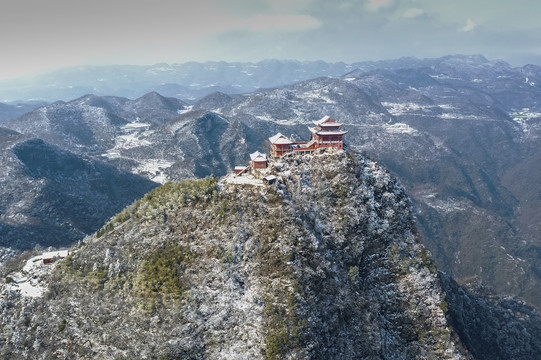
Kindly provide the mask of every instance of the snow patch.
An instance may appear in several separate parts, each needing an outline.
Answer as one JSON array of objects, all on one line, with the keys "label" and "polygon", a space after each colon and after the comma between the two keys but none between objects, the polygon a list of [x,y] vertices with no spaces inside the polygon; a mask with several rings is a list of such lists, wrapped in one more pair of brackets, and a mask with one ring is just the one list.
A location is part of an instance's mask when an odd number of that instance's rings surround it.
[{"label": "snow patch", "polygon": [[541,112],[534,111],[529,108],[522,108],[521,110],[510,112],[509,115],[522,129],[522,130],[526,135],[530,135],[530,130],[536,130],[539,126],[537,123],[537,121],[532,124],[532,119],[541,119]]},{"label": "snow patch", "polygon": [[166,175],[163,171],[171,166],[175,163],[173,162],[162,159],[148,159],[132,170],[132,171],[141,175],[145,174],[149,174],[152,181],[157,182],[162,184],[169,180]]},{"label": "snow patch", "polygon": [[191,106],[187,106],[183,109],[177,111],[178,114],[183,114],[189,112],[193,109],[193,105],[189,105]]},{"label": "snow patch", "polygon": [[51,271],[55,267],[56,263],[44,264],[43,259],[59,259],[67,257],[69,254],[69,250],[59,250],[61,251],[46,252],[31,258],[27,260],[21,271],[10,275],[14,282],[8,284],[8,289],[20,292],[22,296],[31,297],[41,297],[45,291],[45,287],[40,282],[40,278]]},{"label": "snow patch", "polygon": [[227,184],[244,185],[248,185],[257,186],[261,187],[264,186],[263,181],[260,179],[255,178],[254,176],[249,174],[245,175],[238,176],[234,174],[230,174],[224,178],[223,182]]},{"label": "snow patch", "polygon": [[389,113],[395,116],[406,114],[411,112],[434,108],[434,105],[424,105],[413,103],[399,103],[381,102],[382,106],[384,106]]},{"label": "snow patch", "polygon": [[326,94],[330,92],[327,90],[312,90],[299,95],[299,99],[300,98],[304,99],[310,102],[314,102],[316,101],[320,103],[320,102],[324,102],[328,104],[336,104],[336,101],[330,99]]},{"label": "snow patch", "polygon": [[418,133],[418,131],[407,124],[403,123],[394,123],[396,124],[388,125],[384,125],[384,128],[386,132],[396,134],[413,134]]}]

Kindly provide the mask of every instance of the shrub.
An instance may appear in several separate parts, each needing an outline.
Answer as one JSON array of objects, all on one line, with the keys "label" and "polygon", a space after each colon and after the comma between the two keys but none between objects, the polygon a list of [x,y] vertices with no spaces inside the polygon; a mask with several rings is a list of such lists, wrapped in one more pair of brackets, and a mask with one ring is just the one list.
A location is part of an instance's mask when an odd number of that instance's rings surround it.
[{"label": "shrub", "polygon": [[182,273],[185,267],[191,260],[191,254],[185,249],[178,244],[173,242],[167,242],[163,248],[159,248],[150,255],[148,259],[144,261],[137,276],[135,289],[138,295],[151,298],[163,295],[174,297],[180,297],[186,289],[186,285],[181,280]]}]

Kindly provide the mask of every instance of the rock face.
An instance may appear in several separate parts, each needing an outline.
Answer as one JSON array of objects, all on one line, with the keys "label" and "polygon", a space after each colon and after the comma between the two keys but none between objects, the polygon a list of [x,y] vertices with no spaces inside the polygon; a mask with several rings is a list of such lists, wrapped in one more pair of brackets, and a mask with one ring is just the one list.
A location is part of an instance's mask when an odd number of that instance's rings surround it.
[{"label": "rock face", "polygon": [[476,359],[517,359],[525,360],[541,358],[541,323],[538,313],[521,301],[516,301],[512,298],[491,295],[487,290],[481,286],[476,289],[467,290],[461,287],[451,278],[445,274],[441,274],[442,283],[447,294],[446,299],[448,306],[448,314],[451,325],[459,334],[460,338]]}]

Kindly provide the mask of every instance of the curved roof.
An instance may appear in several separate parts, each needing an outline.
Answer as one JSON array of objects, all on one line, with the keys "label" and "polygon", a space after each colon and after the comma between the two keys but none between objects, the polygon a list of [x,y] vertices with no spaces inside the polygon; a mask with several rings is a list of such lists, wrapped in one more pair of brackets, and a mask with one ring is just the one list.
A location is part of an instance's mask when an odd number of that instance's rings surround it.
[{"label": "curved roof", "polygon": [[335,122],[330,116],[326,116],[321,119],[317,121],[311,121],[316,125],[320,125],[327,122]]},{"label": "curved roof", "polygon": [[280,133],[277,133],[277,134],[271,137],[269,137],[269,140],[271,144],[293,144],[294,142],[287,138],[287,137]]},{"label": "curved roof", "polygon": [[251,161],[267,161],[267,157],[266,154],[262,153],[258,151],[254,152],[255,153],[250,154],[250,157]]}]

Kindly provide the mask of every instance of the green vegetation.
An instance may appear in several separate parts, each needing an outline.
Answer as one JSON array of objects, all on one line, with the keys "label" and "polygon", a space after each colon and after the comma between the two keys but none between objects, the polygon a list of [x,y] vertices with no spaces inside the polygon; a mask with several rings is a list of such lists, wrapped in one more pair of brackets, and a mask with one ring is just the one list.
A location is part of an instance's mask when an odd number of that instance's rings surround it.
[{"label": "green vegetation", "polygon": [[445,301],[443,301],[440,305],[440,308],[446,315],[448,311],[448,303]]},{"label": "green vegetation", "polygon": [[355,284],[358,276],[359,274],[359,270],[358,266],[350,266],[348,272],[349,277],[352,284]]},{"label": "green vegetation", "polygon": [[428,250],[427,251],[424,247],[421,253],[421,257],[422,263],[424,267],[428,267],[431,272],[432,273],[436,273],[436,268],[434,263],[430,257]]},{"label": "green vegetation", "polygon": [[145,297],[154,298],[163,295],[173,298],[180,298],[182,294],[186,289],[186,284],[182,282],[181,277],[185,266],[191,262],[192,256],[189,252],[178,244],[173,242],[168,242],[163,247],[156,250],[152,253],[146,261],[144,261],[138,273],[134,290],[137,295]]},{"label": "green vegetation", "polygon": [[58,328],[58,332],[63,332],[65,329],[67,323],[66,319],[61,319],[63,320],[59,323]]},{"label": "green vegetation", "polygon": [[[307,324],[305,320],[300,320],[297,313],[298,303],[293,292],[287,290],[286,304],[274,304],[268,301],[265,311],[269,332],[265,344],[265,354],[266,358],[271,360],[284,358],[289,353],[300,346],[303,331],[307,329]],[[274,297],[278,299],[281,297]]]},{"label": "green vegetation", "polygon": [[102,268],[103,269],[100,269],[94,270],[88,273],[85,278],[87,282],[87,283],[93,291],[94,290],[102,289],[104,285],[107,280],[107,270]]},{"label": "green vegetation", "polygon": [[110,221],[97,231],[96,235],[98,238],[110,232],[118,226],[131,219],[139,219],[143,220],[158,219],[165,222],[168,216],[175,215],[179,208],[187,206],[195,206],[201,203],[206,203],[215,198],[217,191],[218,178],[210,176],[199,180],[187,180],[167,183],[149,192],[141,199],[135,202],[127,207],[119,213]]}]

